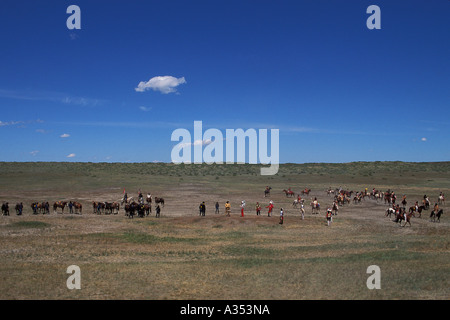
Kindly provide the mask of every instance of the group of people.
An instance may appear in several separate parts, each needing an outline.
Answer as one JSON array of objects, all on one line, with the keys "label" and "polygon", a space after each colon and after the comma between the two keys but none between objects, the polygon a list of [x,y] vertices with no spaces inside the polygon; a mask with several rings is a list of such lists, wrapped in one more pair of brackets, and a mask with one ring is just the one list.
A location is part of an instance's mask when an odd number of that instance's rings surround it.
[{"label": "group of people", "polygon": [[[206,214],[206,205],[204,201],[200,203],[199,208],[199,215],[201,216],[205,216]],[[229,201],[226,201],[225,206],[225,215],[230,217],[231,213],[231,205]],[[268,210],[268,217],[271,217],[274,206],[273,202],[271,199],[269,203],[265,208],[269,209]],[[258,216],[260,216],[262,208],[260,203],[256,202],[255,208],[257,217]],[[246,201],[242,200],[240,205],[241,213],[241,217],[244,217],[244,213],[246,205]],[[284,220],[284,212],[283,208],[280,208],[280,224],[283,224]],[[220,214],[220,207],[219,202],[215,202],[215,214]]]}]

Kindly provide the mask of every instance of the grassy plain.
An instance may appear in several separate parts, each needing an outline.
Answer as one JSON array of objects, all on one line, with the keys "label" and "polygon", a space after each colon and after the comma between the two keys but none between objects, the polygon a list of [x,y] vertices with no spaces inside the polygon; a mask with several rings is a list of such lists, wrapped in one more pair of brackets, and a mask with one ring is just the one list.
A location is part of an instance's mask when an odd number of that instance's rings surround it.
[{"label": "grassy plain", "polygon": [[[154,163],[0,163],[0,202],[10,202],[10,216],[0,216],[0,299],[280,299],[284,300],[313,299],[449,299],[450,243],[448,204],[441,205],[445,210],[440,223],[429,222],[429,210],[419,218],[413,218],[411,226],[401,227],[385,215],[385,203],[367,199],[359,204],[352,203],[341,207],[331,226],[326,226],[325,209],[333,200],[325,191],[328,187],[359,191],[365,189],[394,190],[399,198],[405,193],[409,206],[427,194],[434,204],[440,191],[447,195],[450,190],[450,163],[356,162],[341,164],[283,164],[276,176],[260,176],[258,165],[181,165]],[[128,219],[122,209],[118,215],[97,215],[92,213],[91,201],[116,201],[121,199],[124,187],[130,196],[136,197],[138,190],[166,199],[161,218],[149,217]],[[80,201],[83,205],[83,215],[54,213],[47,215],[33,215],[29,204],[36,201],[61,201]],[[305,220],[281,190],[291,187],[298,194],[305,188],[312,188],[305,205]],[[81,270],[81,290],[68,290],[66,268],[77,264]],[[369,265],[378,265],[381,270],[381,290],[369,290],[366,285]],[[322,213],[313,216],[308,205],[312,197],[317,197],[322,206]],[[22,201],[25,207],[23,216],[16,216],[13,205]],[[205,218],[198,215],[198,204],[205,200],[207,210]],[[268,217],[266,207],[270,198],[275,204],[274,216]],[[228,199],[232,205],[231,217],[224,216],[224,204]],[[281,206],[285,211],[285,223],[280,226],[278,217]],[[261,216],[256,216],[254,206],[258,200],[263,207]],[[245,217],[240,217],[240,200],[246,200]],[[272,186],[270,197],[264,198],[264,187]],[[220,204],[220,213],[215,215],[213,206],[217,200]]]}]

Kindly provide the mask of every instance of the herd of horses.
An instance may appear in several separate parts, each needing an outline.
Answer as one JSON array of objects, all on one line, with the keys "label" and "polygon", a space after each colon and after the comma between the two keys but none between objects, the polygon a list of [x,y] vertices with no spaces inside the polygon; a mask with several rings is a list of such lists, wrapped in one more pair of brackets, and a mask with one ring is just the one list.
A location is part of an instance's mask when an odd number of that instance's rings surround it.
[{"label": "herd of horses", "polygon": [[[151,196],[148,196],[144,204],[143,197],[140,196],[137,203],[133,198],[123,199],[119,202],[92,202],[93,214],[118,214],[122,205],[125,212],[125,215],[131,218],[135,215],[141,216],[148,215],[152,212],[152,204],[153,200]],[[83,205],[79,202],[75,201],[55,201],[51,207],[48,201],[42,202],[33,202],[30,206],[34,215],[41,214],[50,214],[50,208],[52,207],[54,213],[63,213],[66,208],[68,209],[69,213],[82,214]],[[165,203],[164,198],[155,197],[156,212],[156,216],[160,217],[160,204],[163,208]],[[4,202],[1,207],[2,215],[5,216],[10,216],[9,204],[8,202]],[[17,203],[15,206],[16,215],[22,215],[23,209],[23,203]]]},{"label": "herd of horses", "polygon": [[[401,227],[403,222],[405,227],[408,223],[411,227],[411,217],[421,218],[421,213],[425,210],[429,210],[431,206],[429,198],[425,195],[420,205],[417,200],[414,206],[410,206],[408,211],[406,208],[408,203],[404,194],[401,201],[401,206],[396,203],[397,197],[394,191],[388,190],[384,192],[374,189],[370,193],[367,188],[363,191],[344,190],[340,188],[331,189],[331,187],[325,191],[328,196],[334,195],[332,205],[328,208],[334,215],[338,215],[339,207],[351,203],[358,204],[367,198],[378,201],[384,201],[384,203],[390,206],[386,211],[385,216],[390,218],[394,215],[393,221],[400,224]],[[440,218],[443,213],[443,209],[439,209],[437,205],[445,204],[445,195],[441,193],[438,197],[437,201],[430,214],[430,221],[435,222],[440,222]],[[297,198],[292,203],[292,208],[298,208],[299,204],[302,215],[305,213],[304,206],[305,199],[300,196],[309,195],[312,189],[306,188],[297,194]],[[320,213],[320,204],[316,197],[310,201],[311,213],[316,214]],[[296,193],[289,188],[282,190],[286,197],[294,197]],[[265,197],[270,194],[271,187],[267,186],[264,192]]]},{"label": "herd of horses", "polygon": [[[340,188],[333,189],[329,188],[326,192],[328,196],[334,195],[332,204],[329,209],[337,216],[340,207],[353,202],[356,204],[360,203],[367,198],[378,201],[382,201],[390,207],[386,209],[385,216],[390,218],[394,215],[394,222],[402,223],[411,225],[411,217],[417,218],[421,218],[422,212],[430,209],[431,205],[429,198],[425,195],[420,204],[417,200],[414,205],[407,210],[407,201],[404,194],[401,201],[402,206],[396,204],[397,198],[396,194],[390,190],[384,192],[374,189],[370,192],[366,188],[364,191],[356,192],[352,190],[344,190]],[[118,214],[122,205],[126,216],[132,218],[136,215],[140,217],[148,216],[152,211],[152,204],[153,200],[152,196],[148,193],[145,202],[141,192],[139,194],[137,203],[132,197],[128,199],[125,195],[121,200],[114,202],[92,202],[93,213],[98,215],[105,214]],[[33,202],[30,206],[34,214],[49,214],[51,206],[54,212],[59,214],[58,209],[60,209],[63,214],[66,207],[70,213],[82,214],[83,205],[79,202],[75,201],[56,201],[52,205],[47,201],[42,202]],[[441,193],[438,198],[436,203],[431,211],[430,217],[430,221],[439,222],[443,213],[443,209],[439,209],[437,205],[445,204],[445,196]],[[301,192],[297,194],[297,198],[293,201],[292,206],[296,209],[300,204],[301,208],[302,216],[305,212],[304,207],[305,198],[301,196],[308,196],[312,190],[308,188],[304,188]],[[311,214],[320,214],[320,204],[316,197],[310,201]],[[164,207],[164,198],[155,197],[154,201],[155,203],[156,217],[160,216],[161,207]],[[9,215],[9,206],[8,202],[4,202],[1,207],[2,215]],[[22,215],[23,209],[23,203],[16,203],[15,210],[17,215]],[[287,197],[294,197],[296,193],[289,188],[282,190]],[[271,186],[266,186],[264,193],[265,197],[270,196]]]}]

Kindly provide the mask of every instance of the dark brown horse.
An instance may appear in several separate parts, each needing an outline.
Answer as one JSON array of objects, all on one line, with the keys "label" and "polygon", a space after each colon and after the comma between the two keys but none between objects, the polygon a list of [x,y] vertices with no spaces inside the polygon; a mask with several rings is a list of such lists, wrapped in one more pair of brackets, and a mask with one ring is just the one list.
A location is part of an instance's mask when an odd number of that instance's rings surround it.
[{"label": "dark brown horse", "polygon": [[35,202],[31,204],[31,207],[33,211],[33,214],[43,213],[44,214],[48,214],[50,213],[49,208],[50,206],[48,202],[44,202],[40,203],[39,202]]},{"label": "dark brown horse", "polygon": [[155,203],[158,204],[162,204],[163,208],[164,206],[164,200],[163,198],[155,197]]},{"label": "dark brown horse", "polygon": [[443,209],[440,209],[437,213],[433,210],[431,213],[430,217],[430,221],[435,222],[436,222],[436,218],[437,218],[437,222],[440,222],[440,218],[443,213]]},{"label": "dark brown horse", "polygon": [[[411,221],[412,213],[406,213],[406,211],[402,209],[401,209],[399,213],[397,215],[395,220],[392,220],[395,222],[400,224],[400,226],[404,227],[405,227],[407,223],[411,226],[410,219]],[[405,223],[403,226],[401,225],[401,221],[405,221]]]},{"label": "dark brown horse", "polygon": [[2,213],[2,215],[6,216],[5,215],[9,216],[10,215],[9,212],[9,206],[8,202],[4,203],[3,203],[1,207]]},{"label": "dark brown horse", "polygon": [[113,214],[117,214],[119,213],[120,205],[118,202],[108,203],[109,202],[104,202],[105,208],[104,207],[105,213]]},{"label": "dark brown horse", "polygon": [[106,207],[106,206],[104,202],[92,202],[93,208],[93,213],[95,213],[100,214],[105,211]]},{"label": "dark brown horse", "polygon": [[309,195],[309,194],[311,191],[311,189],[307,188],[305,188],[305,189],[301,191],[302,195]]},{"label": "dark brown horse", "polygon": [[57,208],[61,208],[62,209],[62,213],[64,213],[64,208],[66,207],[67,203],[68,202],[62,201],[58,201],[53,204],[53,208],[55,213],[57,212]]},{"label": "dark brown horse", "polygon": [[23,203],[17,203],[15,207],[16,214],[18,215],[22,215],[23,207]]},{"label": "dark brown horse", "polygon": [[75,209],[75,213],[77,213],[82,214],[82,204],[78,202],[73,202],[73,208]]},{"label": "dark brown horse", "polygon": [[414,206],[410,207],[409,209],[409,213],[413,215],[412,216],[416,217],[415,214],[416,211],[419,214],[418,217],[419,218],[421,218],[421,214],[424,209],[425,209],[423,205],[417,208]]},{"label": "dark brown horse", "polygon": [[384,197],[385,205],[386,203],[389,204],[391,203],[391,193],[389,192],[385,192]]}]

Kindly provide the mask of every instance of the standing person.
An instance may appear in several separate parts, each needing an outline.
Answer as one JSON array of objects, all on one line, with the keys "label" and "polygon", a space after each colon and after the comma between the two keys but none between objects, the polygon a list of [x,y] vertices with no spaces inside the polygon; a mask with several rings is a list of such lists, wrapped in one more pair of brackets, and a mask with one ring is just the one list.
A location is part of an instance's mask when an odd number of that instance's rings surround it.
[{"label": "standing person", "polygon": [[302,220],[304,220],[304,216],[305,212],[304,205],[305,204],[301,203],[301,212]]},{"label": "standing person", "polygon": [[245,204],[245,200],[241,201],[241,207],[240,205],[241,209],[241,217],[244,217],[244,212]]},{"label": "standing person", "polygon": [[280,220],[279,224],[283,224],[284,220],[284,212],[282,207],[280,210]]},{"label": "standing person", "polygon": [[70,201],[68,207],[69,205],[69,213],[71,213],[72,215],[73,211],[73,205],[72,201]]},{"label": "standing person", "polygon": [[228,200],[225,205],[225,211],[227,216],[230,216],[231,209],[231,205]]},{"label": "standing person", "polygon": [[205,216],[205,210],[206,212],[205,206],[205,202],[202,202],[199,206],[199,215],[201,216]]},{"label": "standing person", "polygon": [[156,208],[156,218],[159,218],[160,216],[160,212],[161,210],[159,204],[158,204]]},{"label": "standing person", "polygon": [[329,208],[328,207],[326,214],[327,225],[330,226],[330,225],[332,221],[332,210]]},{"label": "standing person", "polygon": [[269,204],[266,208],[270,209],[268,211],[268,217],[272,216],[271,215],[272,210],[274,207],[272,199],[269,203]]},{"label": "standing person", "polygon": [[256,204],[256,208],[255,206],[256,210],[256,213],[258,217],[260,215],[261,207],[258,201]]},{"label": "standing person", "polygon": [[17,215],[22,215],[23,207],[23,203],[20,203],[18,207],[18,210]]},{"label": "standing person", "polygon": [[215,214],[219,214],[219,204],[220,203],[216,202],[215,207]]}]

